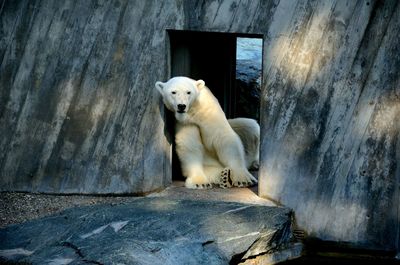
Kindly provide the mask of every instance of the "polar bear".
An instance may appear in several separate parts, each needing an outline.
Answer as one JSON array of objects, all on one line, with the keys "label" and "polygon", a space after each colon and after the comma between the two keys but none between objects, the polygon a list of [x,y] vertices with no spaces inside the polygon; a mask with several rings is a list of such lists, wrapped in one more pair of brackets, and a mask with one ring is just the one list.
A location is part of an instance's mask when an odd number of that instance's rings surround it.
[{"label": "polar bear", "polygon": [[182,173],[186,177],[185,186],[189,188],[209,188],[216,184],[223,188],[234,186],[241,187],[254,185],[258,182],[247,169],[251,167],[258,167],[259,153],[259,139],[260,129],[258,123],[254,120],[245,118],[227,119],[218,101],[206,86],[203,80],[195,80],[182,76],[172,78],[165,83],[158,81],[155,86],[162,96],[165,106],[174,113],[177,121],[175,139],[177,155],[181,163]]}]

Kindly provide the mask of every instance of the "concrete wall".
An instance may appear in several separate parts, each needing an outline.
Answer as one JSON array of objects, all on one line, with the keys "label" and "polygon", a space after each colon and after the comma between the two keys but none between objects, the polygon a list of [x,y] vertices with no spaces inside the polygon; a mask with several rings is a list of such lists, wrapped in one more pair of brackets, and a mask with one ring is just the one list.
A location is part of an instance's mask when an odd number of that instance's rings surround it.
[{"label": "concrete wall", "polygon": [[[319,1],[314,3],[307,2],[276,10],[276,26],[272,25],[266,39],[264,65],[264,92],[262,106],[263,137],[261,146],[262,158],[260,189],[261,196],[269,197],[294,209],[299,226],[305,229],[310,235],[329,240],[355,243],[360,246],[391,250],[399,248],[400,160],[400,54],[398,50],[400,43],[400,1]],[[290,19],[280,21],[278,15],[280,11],[289,15]]]},{"label": "concrete wall", "polygon": [[261,118],[262,126],[260,194],[293,208],[300,226],[312,235],[326,240],[343,241],[361,246],[399,251],[400,151],[400,89],[399,85],[400,5],[398,1],[339,0],[323,1],[301,0],[261,1],[63,1],[4,1],[1,11],[0,72],[0,113],[1,151],[0,158],[1,190],[60,192],[144,192],[165,186],[170,180],[169,152],[170,143],[164,131],[163,107],[153,87],[155,80],[166,80],[169,76],[167,29],[175,29],[264,34],[264,44]]},{"label": "concrete wall", "polygon": [[164,131],[164,108],[154,88],[154,82],[169,78],[165,28],[181,28],[184,20],[175,14],[182,13],[182,6],[174,1],[32,1],[6,1],[1,1],[0,28],[0,136],[0,190],[75,193],[143,193],[166,186],[171,181],[170,170],[170,143]]}]

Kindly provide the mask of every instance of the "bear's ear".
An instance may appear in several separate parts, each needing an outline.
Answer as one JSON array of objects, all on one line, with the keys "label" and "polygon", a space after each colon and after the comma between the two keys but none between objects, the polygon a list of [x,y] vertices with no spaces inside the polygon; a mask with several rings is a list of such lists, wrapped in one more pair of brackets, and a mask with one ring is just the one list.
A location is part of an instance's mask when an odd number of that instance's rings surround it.
[{"label": "bear's ear", "polygon": [[199,91],[203,88],[204,88],[205,84],[205,82],[204,81],[200,79],[201,80],[197,80],[195,83]]},{"label": "bear's ear", "polygon": [[165,84],[163,82],[157,81],[155,84],[155,86],[160,93],[160,94],[164,95],[163,94],[164,90],[163,92],[164,86]]}]

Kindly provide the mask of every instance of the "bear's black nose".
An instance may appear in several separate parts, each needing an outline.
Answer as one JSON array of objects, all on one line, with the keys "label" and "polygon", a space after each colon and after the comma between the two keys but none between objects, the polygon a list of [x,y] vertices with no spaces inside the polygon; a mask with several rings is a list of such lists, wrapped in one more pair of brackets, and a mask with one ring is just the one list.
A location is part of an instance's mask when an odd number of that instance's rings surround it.
[{"label": "bear's black nose", "polygon": [[186,108],[186,105],[184,104],[179,104],[177,105],[178,109],[178,112],[184,112]]}]

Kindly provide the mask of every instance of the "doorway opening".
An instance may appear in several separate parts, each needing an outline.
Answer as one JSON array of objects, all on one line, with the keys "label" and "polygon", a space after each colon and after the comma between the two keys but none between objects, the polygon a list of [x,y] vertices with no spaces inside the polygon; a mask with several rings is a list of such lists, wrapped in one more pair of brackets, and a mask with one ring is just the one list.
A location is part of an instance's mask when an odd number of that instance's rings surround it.
[{"label": "doorway opening", "polygon": [[[218,100],[228,119],[239,117],[253,118],[259,122],[260,94],[262,67],[262,35],[254,34],[244,34],[188,31],[169,30],[171,65],[171,77],[178,76],[186,76],[196,80],[200,79],[204,80],[207,86]],[[172,180],[184,180],[181,171],[180,164],[173,144],[172,173]],[[170,133],[174,136],[174,126],[170,126]],[[173,114],[166,118],[174,121]]]}]

